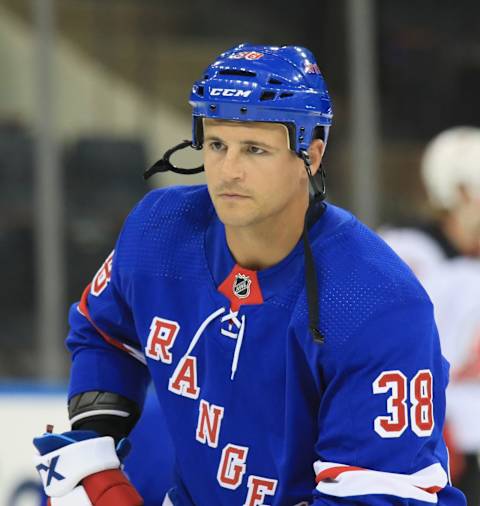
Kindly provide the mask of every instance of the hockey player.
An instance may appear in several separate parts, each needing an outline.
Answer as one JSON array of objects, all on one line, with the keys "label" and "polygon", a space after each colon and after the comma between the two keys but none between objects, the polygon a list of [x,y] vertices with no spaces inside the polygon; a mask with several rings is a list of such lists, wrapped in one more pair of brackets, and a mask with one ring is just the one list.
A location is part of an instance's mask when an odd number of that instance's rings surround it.
[{"label": "hockey player", "polygon": [[423,278],[443,260],[461,256],[480,257],[480,128],[461,126],[448,129],[435,137],[426,147],[421,164],[421,176],[432,207],[434,219],[427,223],[409,227],[397,228],[385,227],[381,230],[381,234],[395,250],[413,269],[419,277]]},{"label": "hockey player", "polygon": [[193,139],[171,149],[146,175],[163,170],[189,172],[171,165],[170,154],[184,147],[202,148],[207,186],[166,188],[149,193],[130,213],[114,249],[70,313],[71,332],[66,342],[72,354],[69,412],[73,431],[63,435],[47,433],[35,441],[39,453],[36,463],[53,504],[135,505],[141,503],[119,473],[114,441],[120,454],[140,412],[147,383],[152,378],[175,447],[175,477],[164,503],[185,506],[242,505],[251,506],[348,505],[465,505],[464,496],[449,484],[447,454],[442,438],[448,365],[441,355],[431,303],[412,273],[386,245],[348,212],[325,202],[324,174],[321,164],[332,116],[329,94],[313,55],[305,48],[240,45],[220,55],[193,86],[190,98],[193,109]]},{"label": "hockey player", "polygon": [[451,455],[460,456],[452,461],[452,476],[455,482],[465,493],[469,504],[480,504],[480,430],[478,424],[480,416],[480,257],[480,167],[480,128],[462,126],[451,128],[437,135],[427,146],[423,157],[421,174],[435,214],[435,220],[426,225],[406,228],[386,228],[381,231],[383,237],[397,253],[409,263],[427,290],[434,304],[443,352],[452,365],[451,374],[452,380],[447,392],[447,418],[449,425]]}]

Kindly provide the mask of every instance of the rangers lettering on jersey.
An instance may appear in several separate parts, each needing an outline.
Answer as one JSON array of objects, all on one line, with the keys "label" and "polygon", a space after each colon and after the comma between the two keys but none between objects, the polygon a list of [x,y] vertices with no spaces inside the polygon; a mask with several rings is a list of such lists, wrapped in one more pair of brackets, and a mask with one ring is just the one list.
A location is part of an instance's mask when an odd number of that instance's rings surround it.
[{"label": "rangers lettering on jersey", "polygon": [[258,476],[250,475],[248,478],[248,493],[247,498],[245,504],[247,506],[260,506],[264,504],[263,501],[266,495],[274,496],[277,485],[277,480],[271,479],[266,478]]},{"label": "rangers lettering on jersey", "polygon": [[145,349],[146,356],[155,360],[160,360],[164,363],[168,364],[172,364],[172,355],[170,351],[174,344],[178,333],[180,329],[180,325],[176,322],[158,317],[154,317],[150,326],[150,332]]},{"label": "rangers lettering on jersey", "polygon": [[194,399],[198,398],[200,390],[197,383],[197,368],[196,357],[192,356],[185,356],[180,361],[173,375],[169,381],[169,390],[179,395]]},{"label": "rangers lettering on jersey", "polygon": [[206,401],[202,399],[199,405],[199,414],[196,435],[196,440],[202,443],[207,443],[209,447],[216,448],[218,445],[218,439],[221,427],[221,423],[224,413],[224,408],[213,404],[211,405]]},{"label": "rangers lettering on jersey", "polygon": [[233,490],[237,489],[242,482],[243,477],[246,471],[246,461],[248,453],[248,448],[232,444],[228,444],[223,448],[217,475],[217,480],[222,487]]}]

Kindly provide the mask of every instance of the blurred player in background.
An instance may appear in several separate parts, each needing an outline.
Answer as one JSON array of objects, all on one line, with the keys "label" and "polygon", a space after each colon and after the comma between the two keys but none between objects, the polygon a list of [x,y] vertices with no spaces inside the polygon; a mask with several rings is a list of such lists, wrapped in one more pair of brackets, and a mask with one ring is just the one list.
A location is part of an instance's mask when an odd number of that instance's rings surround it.
[{"label": "blurred player in background", "polygon": [[243,44],[220,55],[194,84],[190,97],[193,108],[193,138],[169,150],[145,175],[167,170],[189,173],[170,164],[170,155],[185,147],[202,148],[207,186],[161,188],[150,193],[131,211],[113,251],[70,313],[71,332],[66,342],[73,355],[68,408],[73,431],[62,434],[47,433],[35,439],[37,467],[53,506],[131,506],[143,504],[141,498],[118,467],[129,446],[125,438],[139,418],[148,382],[152,379],[174,444],[176,474],[163,505],[189,506],[334,505],[465,505],[464,496],[449,483],[447,451],[442,436],[445,408],[446,362],[441,353],[431,302],[413,274],[383,241],[346,211],[325,202],[325,179],[321,163],[332,119],[331,101],[314,55],[302,47],[251,46]]},{"label": "blurred player in background", "polygon": [[409,228],[388,228],[381,231],[382,236],[412,268],[422,282],[433,301],[443,352],[451,364],[451,379],[447,394],[447,418],[451,438],[452,472],[454,483],[466,493],[469,505],[480,505],[480,257],[480,128],[468,127],[455,127],[441,133],[431,141],[424,152],[421,174],[434,211],[435,220],[428,224]]},{"label": "blurred player in background", "polygon": [[430,142],[423,155],[421,174],[433,211],[433,218],[430,222],[407,228],[386,229],[382,230],[382,236],[387,237],[401,256],[413,269],[418,276],[423,277],[440,261],[461,256],[480,257],[480,128],[472,127],[455,127],[441,133]]}]

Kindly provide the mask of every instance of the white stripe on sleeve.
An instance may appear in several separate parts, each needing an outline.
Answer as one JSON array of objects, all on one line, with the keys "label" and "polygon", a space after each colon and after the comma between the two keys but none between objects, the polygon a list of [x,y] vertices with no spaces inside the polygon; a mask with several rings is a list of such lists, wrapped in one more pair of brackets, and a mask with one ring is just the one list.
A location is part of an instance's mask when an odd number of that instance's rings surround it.
[{"label": "white stripe on sleeve", "polygon": [[391,495],[408,499],[415,499],[434,504],[438,502],[437,493],[447,485],[448,481],[447,474],[439,463],[434,464],[412,474],[405,474],[376,471],[337,463],[317,461],[313,465],[317,478],[317,490],[325,494],[338,497],[344,497],[377,494]]}]

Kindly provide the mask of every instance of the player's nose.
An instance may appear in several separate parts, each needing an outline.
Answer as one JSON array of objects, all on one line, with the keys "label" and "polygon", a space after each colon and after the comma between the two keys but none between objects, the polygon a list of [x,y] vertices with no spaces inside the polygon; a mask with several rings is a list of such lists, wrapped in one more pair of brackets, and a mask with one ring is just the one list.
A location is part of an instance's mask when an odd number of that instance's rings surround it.
[{"label": "player's nose", "polygon": [[223,176],[225,180],[234,180],[243,179],[245,172],[240,150],[233,148],[229,148],[226,153],[221,163],[221,171]]}]

